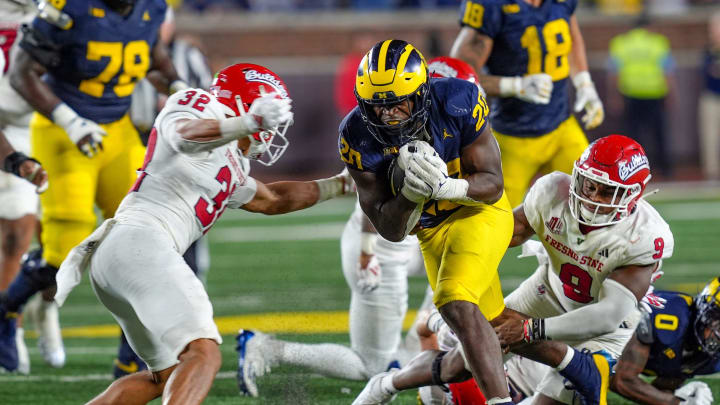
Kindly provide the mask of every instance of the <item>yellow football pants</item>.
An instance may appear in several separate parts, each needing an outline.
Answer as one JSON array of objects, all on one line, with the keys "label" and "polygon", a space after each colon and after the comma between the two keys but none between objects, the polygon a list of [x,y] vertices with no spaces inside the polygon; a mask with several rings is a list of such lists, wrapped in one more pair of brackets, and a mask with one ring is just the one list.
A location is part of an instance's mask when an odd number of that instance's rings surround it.
[{"label": "yellow football pants", "polygon": [[527,138],[504,135],[493,131],[500,147],[503,170],[504,186],[512,208],[516,207],[521,204],[532,180],[538,174],[542,175],[556,171],[560,171],[570,174],[574,163],[581,155],[588,145],[587,138],[573,115],[563,122],[553,131],[539,137]]},{"label": "yellow football pants", "polygon": [[464,206],[438,226],[421,230],[418,234],[429,283],[434,292],[433,303],[439,308],[449,302],[461,300],[475,303],[486,318],[490,320],[499,315],[505,309],[498,271],[498,266],[509,244],[513,231],[513,215],[507,198],[505,194],[495,205]]},{"label": "yellow football pants", "polygon": [[42,211],[42,243],[44,251],[43,256],[50,265],[59,267],[70,249],[77,245],[93,231],[97,223],[93,205],[98,204],[104,218],[110,218],[136,179],[136,170],[142,166],[145,151],[138,134],[127,115],[117,121],[100,125],[108,134],[103,140],[103,150],[91,159],[82,154],[63,129],[40,114],[35,113],[30,124],[32,153],[42,164],[49,176],[49,189],[40,196]]}]

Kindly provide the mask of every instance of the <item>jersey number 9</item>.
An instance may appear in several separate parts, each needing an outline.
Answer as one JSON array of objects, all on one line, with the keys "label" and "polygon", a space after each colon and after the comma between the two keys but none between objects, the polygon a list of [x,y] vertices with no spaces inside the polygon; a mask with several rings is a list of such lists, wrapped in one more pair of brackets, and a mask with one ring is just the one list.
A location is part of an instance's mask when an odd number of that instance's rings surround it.
[{"label": "jersey number 9", "polygon": [[545,24],[542,28],[542,36],[545,50],[543,71],[543,50],[538,32],[538,27],[531,25],[526,28],[521,38],[521,44],[523,48],[527,49],[528,55],[528,74],[546,73],[552,77],[553,81],[559,81],[569,76],[569,70],[568,55],[571,49],[572,43],[569,26],[566,20],[562,19],[556,19]]},{"label": "jersey number 9", "polygon": [[136,82],[144,77],[150,65],[150,50],[147,42],[142,40],[128,42],[125,46],[122,42],[109,42],[89,41],[87,45],[87,61],[100,61],[105,58],[110,58],[104,70],[97,77],[81,81],[79,91],[100,99],[104,95],[105,85],[111,81],[120,73],[116,85],[112,87],[115,95],[122,98],[130,96],[133,91]]}]

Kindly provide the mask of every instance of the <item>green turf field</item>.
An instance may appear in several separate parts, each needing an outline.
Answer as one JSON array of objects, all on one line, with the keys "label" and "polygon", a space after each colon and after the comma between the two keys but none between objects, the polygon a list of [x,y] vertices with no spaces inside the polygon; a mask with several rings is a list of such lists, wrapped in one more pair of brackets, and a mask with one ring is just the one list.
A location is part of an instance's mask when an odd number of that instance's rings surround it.
[{"label": "green turf field", "polygon": [[[239,397],[235,384],[234,331],[240,327],[274,330],[281,338],[309,342],[329,342],[348,343],[346,317],[350,294],[340,270],[339,235],[353,205],[353,199],[325,203],[305,212],[279,217],[266,217],[228,210],[210,234],[212,267],[207,280],[218,323],[225,340],[222,346],[223,366],[206,403],[211,404],[349,404],[365,383],[328,379],[290,367],[279,367],[258,382],[263,397],[256,399]],[[97,302],[88,284],[84,283],[74,290],[61,312],[68,358],[65,368],[57,370],[44,365],[32,338],[28,339],[32,360],[31,376],[0,375],[0,404],[76,404],[85,402],[104,389],[111,382],[110,371],[116,348],[118,331],[109,312]],[[682,290],[694,294],[705,283],[720,273],[720,199],[715,192],[701,199],[685,200],[694,193],[682,191],[655,199],[654,204],[670,223],[675,236],[675,255],[665,263],[665,275],[658,283],[659,287]],[[534,259],[515,259],[518,252],[515,248],[506,255],[500,272],[505,292],[511,292],[535,267]],[[410,309],[419,305],[425,285],[425,279],[413,277],[410,281]],[[394,403],[413,404],[416,393],[409,392],[399,396]],[[716,397],[720,403],[720,380],[708,379]],[[614,395],[610,403],[627,403]],[[316,317],[305,312],[329,311]]]}]

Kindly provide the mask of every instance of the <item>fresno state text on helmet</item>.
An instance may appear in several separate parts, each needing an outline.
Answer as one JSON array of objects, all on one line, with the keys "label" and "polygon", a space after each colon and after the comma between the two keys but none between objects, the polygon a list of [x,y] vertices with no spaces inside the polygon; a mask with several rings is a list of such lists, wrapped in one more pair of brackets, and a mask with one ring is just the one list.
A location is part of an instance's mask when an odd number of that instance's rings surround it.
[{"label": "fresno state text on helmet", "polygon": [[618,163],[618,174],[620,178],[624,181],[631,177],[636,173],[642,169],[645,168],[649,169],[649,163],[647,157],[643,154],[633,154],[629,161],[623,162]]},{"label": "fresno state text on helmet", "polygon": [[248,70],[244,72],[245,74],[245,79],[248,81],[264,82],[272,86],[281,96],[281,97],[286,98],[288,95],[281,82],[272,75],[268,73],[260,73],[255,70]]}]

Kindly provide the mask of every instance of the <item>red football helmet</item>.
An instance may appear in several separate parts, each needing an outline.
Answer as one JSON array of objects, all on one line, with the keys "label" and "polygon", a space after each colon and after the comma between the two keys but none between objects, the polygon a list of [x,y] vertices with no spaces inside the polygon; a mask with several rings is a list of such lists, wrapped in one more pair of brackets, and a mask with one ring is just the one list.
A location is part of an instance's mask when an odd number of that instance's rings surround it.
[{"label": "red football helmet", "polygon": [[[270,70],[262,66],[248,63],[242,63],[229,66],[221,70],[215,75],[210,91],[225,108],[226,116],[241,116],[247,113],[253,102],[258,98],[271,94],[275,94],[276,98],[288,98],[288,92],[287,87],[281,78]],[[251,143],[247,156],[251,159],[259,162],[264,165],[269,166],[276,162],[285,151],[289,143],[284,134],[292,123],[291,121],[272,129],[266,129],[254,134],[250,137]]]},{"label": "red football helmet", "polygon": [[[602,226],[616,223],[628,217],[633,211],[651,177],[648,159],[641,145],[630,138],[620,135],[611,135],[599,139],[589,145],[580,158],[575,162],[572,174],[569,202],[571,213],[581,224],[596,226]],[[612,198],[609,203],[601,203],[590,200],[583,192],[583,184],[586,179],[605,185],[612,191]],[[607,209],[612,209],[608,212],[603,212]]]},{"label": "red football helmet", "polygon": [[472,66],[462,60],[452,57],[443,56],[434,58],[429,61],[428,67],[431,77],[442,78],[452,77],[471,82],[477,86],[481,94],[485,97],[486,93],[480,84],[478,76]]},{"label": "red football helmet", "polygon": [[442,56],[431,59],[428,63],[428,67],[431,77],[437,77],[441,78],[452,77],[469,81],[476,84],[479,83],[478,77],[473,68],[465,62],[459,59],[445,56]]}]

